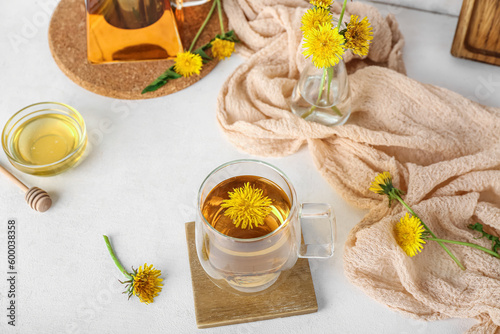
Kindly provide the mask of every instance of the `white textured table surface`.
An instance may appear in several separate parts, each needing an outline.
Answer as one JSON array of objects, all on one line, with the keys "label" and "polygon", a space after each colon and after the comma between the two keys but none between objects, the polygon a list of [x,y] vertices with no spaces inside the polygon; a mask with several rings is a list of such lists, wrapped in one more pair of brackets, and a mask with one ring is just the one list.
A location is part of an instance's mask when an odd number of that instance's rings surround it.
[{"label": "white textured table surface", "polygon": [[[235,149],[224,137],[216,122],[215,107],[218,92],[225,79],[243,60],[237,56],[220,64],[211,74],[190,88],[169,96],[152,100],[126,102],[98,96],[79,87],[64,76],[52,59],[47,43],[48,11],[52,11],[55,0],[2,1],[0,5],[0,93],[0,123],[2,127],[12,113],[29,104],[47,100],[64,102],[77,108],[85,118],[93,145],[88,158],[77,168],[56,177],[44,178],[20,175],[27,184],[39,186],[52,194],[56,203],[48,213],[38,214],[28,209],[16,187],[0,176],[0,311],[0,333],[191,333],[197,331],[196,327],[184,228],[184,223],[195,218],[195,195],[204,177],[215,167],[230,160],[250,157]],[[363,216],[364,212],[347,205],[322,178],[311,160],[306,146],[296,154],[282,159],[263,159],[281,168],[292,179],[301,200],[330,202],[337,214],[337,249],[334,257],[326,261],[310,261],[320,311],[314,314],[204,330],[199,332],[212,333],[459,333],[473,325],[475,321],[457,319],[428,323],[409,319],[375,302],[349,283],[343,274],[342,263],[343,244],[349,231]],[[383,13],[395,12],[406,39],[405,58],[409,76],[423,82],[443,86],[488,105],[500,107],[500,67],[453,58],[449,53],[458,18],[384,5],[376,5]],[[101,235],[108,234],[125,266],[138,266],[148,262],[162,270],[165,278],[163,291],[153,304],[147,305],[121,294],[120,275],[109,257]],[[18,275],[16,300],[17,312],[16,327],[7,326],[7,254],[6,247],[7,221],[10,217],[18,221]],[[1,152],[0,163],[7,164],[6,156]]]}]

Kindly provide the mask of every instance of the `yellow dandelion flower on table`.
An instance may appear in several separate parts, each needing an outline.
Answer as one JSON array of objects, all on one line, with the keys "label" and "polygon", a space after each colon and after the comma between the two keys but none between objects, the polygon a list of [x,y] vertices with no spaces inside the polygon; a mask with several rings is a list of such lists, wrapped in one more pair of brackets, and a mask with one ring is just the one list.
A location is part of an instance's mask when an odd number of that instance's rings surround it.
[{"label": "yellow dandelion flower on table", "polygon": [[272,210],[271,206],[273,202],[268,197],[263,195],[263,190],[261,189],[252,187],[248,181],[243,187],[235,188],[233,192],[229,192],[229,199],[223,200],[221,207],[226,209],[224,215],[232,219],[236,227],[246,228],[251,229],[264,224],[264,219],[270,214]]},{"label": "yellow dandelion flower on table", "polygon": [[397,200],[402,201],[401,195],[405,193],[399,189],[394,187],[392,181],[392,175],[388,172],[384,172],[378,174],[372,182],[369,190],[375,193],[383,195],[387,195],[389,199],[389,208],[393,200]]},{"label": "yellow dandelion flower on table", "polygon": [[203,63],[201,56],[197,54],[194,54],[188,51],[182,52],[177,54],[175,61],[174,68],[175,72],[185,77],[189,77],[194,74],[199,74],[202,67]]},{"label": "yellow dandelion flower on table", "polygon": [[359,21],[359,17],[355,15],[351,15],[350,21],[347,25],[347,28],[345,34],[346,44],[346,48],[351,49],[355,55],[364,56],[368,55],[370,41],[373,39],[372,32],[372,28],[367,18],[366,17]]},{"label": "yellow dandelion flower on table", "polygon": [[231,56],[235,49],[235,43],[231,41],[224,40],[217,38],[211,43],[212,45],[212,53],[214,57],[220,59],[218,60],[222,60]]},{"label": "yellow dandelion flower on table", "polygon": [[332,17],[331,13],[327,10],[323,8],[312,8],[308,10],[302,17],[301,22],[302,23],[301,30],[305,33],[303,34],[308,34],[310,30],[314,28],[318,28],[320,25],[325,24],[331,23]]},{"label": "yellow dandelion flower on table", "polygon": [[133,275],[133,294],[139,297],[140,301],[147,304],[152,303],[154,298],[161,292],[163,284],[160,282],[164,281],[158,277],[161,275],[161,271],[154,268],[153,269],[153,265],[148,266],[146,262],[143,267],[139,267],[138,271]]},{"label": "yellow dandelion flower on table", "polygon": [[423,250],[423,244],[427,243],[423,239],[423,235],[426,231],[421,222],[419,218],[410,215],[406,213],[395,226],[394,231],[397,244],[403,249],[408,256],[412,257],[416,255]]},{"label": "yellow dandelion flower on table", "polygon": [[310,3],[314,6],[323,8],[327,8],[331,5],[333,4],[333,0],[310,0]]},{"label": "yellow dandelion flower on table", "polygon": [[382,172],[384,173],[380,173],[376,176],[369,189],[371,191],[378,194],[388,194],[388,193],[392,188],[392,177],[390,173],[388,172]]},{"label": "yellow dandelion flower on table", "polygon": [[304,38],[303,46],[305,49],[303,53],[306,58],[312,57],[312,61],[317,68],[325,68],[333,66],[337,64],[343,55],[345,48],[343,44],[345,42],[344,37],[340,35],[337,28],[332,29],[332,25],[329,23],[320,25],[318,28],[312,28]]}]

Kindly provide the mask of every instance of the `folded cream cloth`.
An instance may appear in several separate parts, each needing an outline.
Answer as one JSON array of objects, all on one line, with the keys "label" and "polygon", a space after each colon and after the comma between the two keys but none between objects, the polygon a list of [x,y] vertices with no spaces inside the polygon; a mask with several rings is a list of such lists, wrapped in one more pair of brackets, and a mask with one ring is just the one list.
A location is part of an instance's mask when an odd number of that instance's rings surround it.
[{"label": "folded cream cloth", "polygon": [[[397,202],[389,210],[387,198],[368,191],[371,182],[378,172],[391,171],[396,186],[406,192],[405,199],[440,238],[479,243],[485,247],[492,247],[486,239],[475,240],[479,233],[467,229],[468,224],[479,221],[498,231],[500,227],[500,109],[482,106],[446,89],[419,83],[405,76],[401,52],[403,40],[393,16],[383,18],[375,8],[359,3],[348,3],[347,13],[368,17],[374,28],[374,39],[367,59],[354,59],[350,52],[345,57],[350,72],[357,70],[350,78],[352,97],[352,114],[345,126],[329,127],[305,121],[291,113],[288,101],[305,61],[301,53],[300,18],[309,5],[305,0],[224,0],[224,6],[231,27],[243,42],[238,51],[248,58],[226,81],[218,97],[217,119],[231,142],[240,149],[258,156],[284,156],[295,152],[307,142],[315,163],[328,182],[348,201],[358,207],[370,209],[369,213],[349,234],[344,253],[344,269],[349,280],[379,302],[415,318],[433,320],[453,317],[476,318],[480,323],[470,329],[470,333],[500,333],[500,260],[475,249],[454,245],[448,246],[466,267],[463,272],[435,242],[428,242],[422,253],[412,258],[408,257],[395,242],[393,227],[405,211]],[[340,6],[336,2],[331,11],[339,13]]]}]

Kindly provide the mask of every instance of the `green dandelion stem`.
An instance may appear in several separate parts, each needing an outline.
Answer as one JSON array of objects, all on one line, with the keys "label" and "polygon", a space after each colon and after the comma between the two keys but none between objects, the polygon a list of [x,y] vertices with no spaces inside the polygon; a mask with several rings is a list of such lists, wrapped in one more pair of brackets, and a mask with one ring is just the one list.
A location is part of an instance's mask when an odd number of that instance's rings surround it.
[{"label": "green dandelion stem", "polygon": [[316,109],[316,106],[312,106],[306,113],[301,116],[301,118],[305,119],[306,118]]},{"label": "green dandelion stem", "polygon": [[[393,191],[397,188],[395,188],[390,192],[389,196],[398,200],[414,217],[418,218],[425,229],[438,243],[455,262],[462,270],[465,270],[465,268],[452,252],[449,250],[447,246],[442,243],[445,242],[440,240],[442,239],[437,239],[436,235],[435,235],[413,210],[406,203],[399,195],[396,191]],[[430,240],[432,239],[427,239]]]},{"label": "green dandelion stem", "polygon": [[344,0],[343,5],[339,19],[337,28],[338,30],[339,32],[340,30],[340,28],[344,14],[345,12],[347,0]]},{"label": "green dandelion stem", "polygon": [[439,242],[448,243],[466,246],[478,249],[483,251],[495,257],[500,258],[500,254],[484,247],[480,246],[476,244],[465,242],[449,240],[436,238],[425,238],[426,240]]},{"label": "green dandelion stem", "polygon": [[191,52],[194,46],[205,27],[210,19],[215,9],[215,7],[218,2],[219,1],[213,1],[213,4],[205,20],[201,26],[192,42],[188,51]]},{"label": "green dandelion stem", "polygon": [[337,115],[341,117],[343,116],[339,109],[337,108],[339,107],[333,106],[331,108]]},{"label": "green dandelion stem", "polygon": [[[330,95],[331,83],[333,79],[334,72],[334,68],[331,66],[327,68],[328,79],[327,90],[327,103],[329,104]],[[333,109],[335,106],[331,108]]]},{"label": "green dandelion stem", "polygon": [[327,69],[323,69],[323,72],[321,82],[320,84],[318,97],[316,103],[316,105],[318,105],[321,99],[325,82],[327,73]]},{"label": "green dandelion stem", "polygon": [[[323,72],[321,82],[320,84],[318,97],[316,103],[316,105],[320,102],[322,95],[323,90],[326,79],[327,71],[327,69],[323,69]],[[301,116],[301,118],[305,119],[306,118],[316,109],[316,106],[313,105],[308,111]]]},{"label": "green dandelion stem", "polygon": [[225,34],[223,22],[223,19],[221,5],[221,0],[216,0],[217,2],[218,12],[220,24],[222,36],[223,35]]},{"label": "green dandelion stem", "polygon": [[133,278],[125,269],[118,259],[113,250],[108,237],[105,235],[103,235],[104,239],[106,243],[107,248],[115,264],[118,268],[124,275],[124,276],[130,280],[133,280]]},{"label": "green dandelion stem", "polygon": [[427,226],[417,214],[413,211],[411,207],[407,205],[405,201],[397,194],[393,191],[392,190],[393,197],[397,199],[414,217],[418,218],[424,227],[432,236],[432,237],[436,238],[436,236]]}]

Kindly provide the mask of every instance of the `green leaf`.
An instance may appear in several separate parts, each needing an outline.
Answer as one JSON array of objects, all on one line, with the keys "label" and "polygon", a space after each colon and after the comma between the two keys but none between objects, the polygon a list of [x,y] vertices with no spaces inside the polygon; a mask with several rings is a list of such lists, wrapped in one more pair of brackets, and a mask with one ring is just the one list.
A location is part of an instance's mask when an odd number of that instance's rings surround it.
[{"label": "green leaf", "polygon": [[481,223],[477,223],[473,225],[472,224],[468,225],[468,228],[482,233],[482,236],[476,239],[486,238],[492,242],[492,249],[493,251],[498,253],[498,249],[500,248],[500,238],[487,233],[488,232],[483,231],[483,226]]},{"label": "green leaf", "polygon": [[194,54],[197,54],[201,56],[204,62],[205,63],[213,58],[207,55],[203,49],[204,48],[200,48],[193,51]]},{"label": "green leaf", "polygon": [[144,94],[148,92],[152,92],[164,86],[168,81],[180,78],[182,76],[174,71],[174,66],[172,66],[168,69],[162,74],[154,81],[145,88],[144,89],[140,94]]},{"label": "green leaf", "polygon": [[215,38],[219,38],[218,39],[230,41],[235,43],[239,43],[241,42],[236,36],[234,32],[234,29],[223,34],[217,34]]}]

